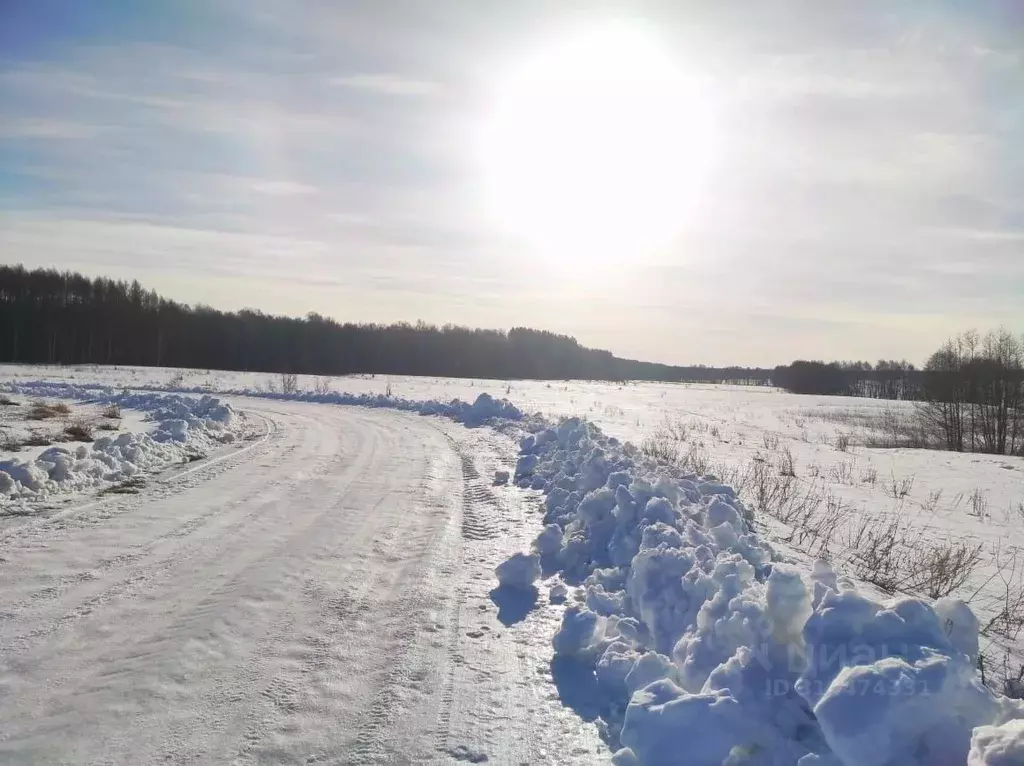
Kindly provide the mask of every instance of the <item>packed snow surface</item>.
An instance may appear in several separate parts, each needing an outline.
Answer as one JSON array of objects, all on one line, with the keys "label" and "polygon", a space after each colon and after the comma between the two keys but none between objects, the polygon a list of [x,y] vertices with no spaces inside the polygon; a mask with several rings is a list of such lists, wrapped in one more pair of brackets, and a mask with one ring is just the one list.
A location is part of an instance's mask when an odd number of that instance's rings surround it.
[{"label": "packed snow surface", "polygon": [[[491,476],[513,456],[516,445],[498,433],[381,407],[334,407],[294,401],[249,399],[230,402],[254,433],[215,456],[147,484],[139,493],[108,493],[4,528],[0,578],[0,763],[214,764],[227,763],[556,763],[586,766],[607,760],[607,749],[593,729],[551,695],[550,636],[557,627],[557,612],[519,609],[527,600],[492,595],[494,566],[529,542],[534,505],[515,486],[493,487]],[[168,420],[194,419],[167,400]]]}]

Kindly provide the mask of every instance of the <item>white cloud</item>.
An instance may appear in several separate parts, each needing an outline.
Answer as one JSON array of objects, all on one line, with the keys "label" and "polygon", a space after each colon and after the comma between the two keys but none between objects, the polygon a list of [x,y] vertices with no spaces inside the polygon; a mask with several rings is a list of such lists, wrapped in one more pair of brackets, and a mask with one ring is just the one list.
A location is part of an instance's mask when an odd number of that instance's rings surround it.
[{"label": "white cloud", "polygon": [[1024,243],[1024,229],[1005,229],[994,229],[947,228],[939,227],[932,230],[932,233],[939,236],[970,241],[991,242]]},{"label": "white cloud", "polygon": [[55,118],[17,117],[0,122],[0,139],[14,139],[18,138],[64,140],[78,140],[92,138],[113,128],[105,126]]},{"label": "white cloud", "polygon": [[299,183],[292,181],[255,179],[251,183],[251,188],[260,193],[272,196],[289,196],[310,194],[316,192],[316,187],[306,184]]},{"label": "white cloud", "polygon": [[438,95],[444,90],[439,83],[427,80],[404,77],[396,74],[380,73],[360,73],[330,78],[330,84],[355,90],[367,91],[389,96],[412,96],[417,97]]}]

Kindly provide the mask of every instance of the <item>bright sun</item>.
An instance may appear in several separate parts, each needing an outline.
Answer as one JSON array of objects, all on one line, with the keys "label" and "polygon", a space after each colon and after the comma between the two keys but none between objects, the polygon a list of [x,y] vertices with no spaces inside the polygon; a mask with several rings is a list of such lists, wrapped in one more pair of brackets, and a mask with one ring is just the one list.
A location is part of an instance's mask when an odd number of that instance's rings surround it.
[{"label": "bright sun", "polygon": [[545,255],[576,264],[625,259],[665,246],[682,228],[697,196],[714,149],[709,104],[648,28],[636,24],[616,23],[600,26],[545,46],[498,85],[491,111],[484,122],[480,146],[489,212],[502,227],[528,240]]}]

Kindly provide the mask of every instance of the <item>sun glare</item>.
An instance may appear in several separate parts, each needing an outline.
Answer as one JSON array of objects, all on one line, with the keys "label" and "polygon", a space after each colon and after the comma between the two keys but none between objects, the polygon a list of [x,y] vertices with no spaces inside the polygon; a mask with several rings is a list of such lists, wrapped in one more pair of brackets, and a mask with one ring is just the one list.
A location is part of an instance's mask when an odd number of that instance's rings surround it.
[{"label": "sun glare", "polygon": [[710,106],[676,60],[661,47],[654,32],[639,24],[613,23],[550,42],[512,71],[496,88],[493,105],[483,125],[480,148],[488,210],[501,227],[529,241],[545,256],[576,264],[626,259],[663,247],[681,230],[695,201],[713,153]]}]

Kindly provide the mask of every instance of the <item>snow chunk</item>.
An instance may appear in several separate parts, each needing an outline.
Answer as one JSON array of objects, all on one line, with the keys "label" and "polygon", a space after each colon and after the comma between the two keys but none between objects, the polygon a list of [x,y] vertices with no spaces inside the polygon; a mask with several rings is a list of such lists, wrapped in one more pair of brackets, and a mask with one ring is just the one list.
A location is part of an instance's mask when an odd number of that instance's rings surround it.
[{"label": "snow chunk", "polygon": [[552,640],[553,646],[556,653],[572,656],[586,656],[593,653],[603,632],[603,625],[597,614],[584,607],[574,605],[566,609],[563,616],[561,625]]},{"label": "snow chunk", "polygon": [[40,463],[36,461],[28,462],[20,462],[16,460],[0,461],[0,471],[6,474],[12,481],[15,489],[19,488],[31,492],[37,492],[43,489],[49,479],[46,461]]},{"label": "snow chunk", "polygon": [[766,597],[768,608],[768,615],[772,620],[774,637],[781,643],[792,643],[800,639],[804,625],[812,612],[809,593],[798,571],[792,568],[777,564],[773,568],[767,584]]},{"label": "snow chunk", "polygon": [[189,423],[185,420],[181,419],[162,421],[153,437],[157,441],[167,441],[184,442],[188,440]]},{"label": "snow chunk", "polygon": [[551,556],[560,552],[563,544],[563,533],[561,528],[556,524],[548,524],[535,540],[533,544],[533,549],[542,557]]},{"label": "snow chunk", "polygon": [[465,408],[460,419],[468,426],[480,425],[491,419],[517,420],[522,418],[522,412],[514,405],[506,399],[495,399],[487,393],[481,393],[471,406]]},{"label": "snow chunk", "polygon": [[881,606],[852,591],[828,592],[804,627],[804,639],[810,651],[808,665],[800,680],[800,693],[812,706],[827,744],[844,765],[884,766],[892,763],[929,765],[963,763],[974,727],[992,722],[1000,715],[1000,707],[991,692],[982,685],[969,656],[955,647],[933,607],[915,599],[899,599]]},{"label": "snow chunk", "polygon": [[632,751],[639,763],[666,766],[679,763],[684,755],[687,766],[721,766],[735,749],[751,741],[751,728],[738,702],[726,693],[691,696],[667,679],[652,683],[634,695],[626,711],[621,736],[621,742]]},{"label": "snow chunk", "polygon": [[947,658],[935,657],[912,663],[897,657],[887,657],[869,665],[844,668],[814,709],[831,749],[843,763],[876,766],[894,763],[950,764],[962,762],[962,758],[951,758],[950,753],[963,752],[970,738],[974,715],[962,707],[973,695],[963,695],[966,690],[961,682],[963,667]]},{"label": "snow chunk", "polygon": [[540,578],[541,572],[539,557],[535,554],[518,553],[495,567],[495,574],[501,586],[525,589],[532,587],[534,582]]},{"label": "snow chunk", "polygon": [[557,582],[549,588],[549,602],[553,604],[564,602],[568,595],[568,588],[563,582]]},{"label": "snow chunk", "polygon": [[670,659],[655,652],[646,652],[636,660],[632,668],[626,677],[625,681],[630,697],[637,691],[655,682],[667,679],[673,680],[675,673],[675,668]]},{"label": "snow chunk", "polygon": [[595,672],[598,683],[613,694],[625,694],[627,687],[627,677],[633,668],[638,656],[630,641],[616,640],[608,645],[597,662]]},{"label": "snow chunk", "polygon": [[947,597],[935,601],[934,610],[940,619],[951,642],[955,648],[968,656],[972,663],[977,663],[979,648],[979,622],[968,605],[960,600]]},{"label": "snow chunk", "polygon": [[1024,720],[1014,720],[1000,726],[989,725],[977,727],[973,732],[967,766],[1021,766],[1024,762]]},{"label": "snow chunk", "polygon": [[515,471],[516,477],[526,476],[530,475],[539,463],[539,459],[536,455],[526,454],[519,458]]}]

